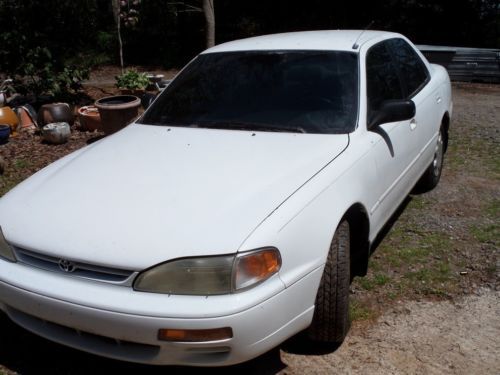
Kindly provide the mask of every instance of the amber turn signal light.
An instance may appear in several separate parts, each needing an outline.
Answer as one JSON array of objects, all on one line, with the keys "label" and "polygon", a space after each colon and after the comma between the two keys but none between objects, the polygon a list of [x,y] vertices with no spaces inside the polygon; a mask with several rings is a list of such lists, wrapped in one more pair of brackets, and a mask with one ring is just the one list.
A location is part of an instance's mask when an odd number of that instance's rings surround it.
[{"label": "amber turn signal light", "polygon": [[158,333],[158,339],[162,341],[177,342],[199,342],[216,341],[229,339],[233,337],[233,333],[232,328],[228,327],[222,327],[224,328],[208,329],[195,330],[173,329],[160,329]]},{"label": "amber turn signal light", "polygon": [[267,249],[264,249],[240,256],[236,259],[235,288],[237,290],[243,289],[255,284],[263,281],[279,271],[281,264],[281,258],[278,250],[274,248]]}]

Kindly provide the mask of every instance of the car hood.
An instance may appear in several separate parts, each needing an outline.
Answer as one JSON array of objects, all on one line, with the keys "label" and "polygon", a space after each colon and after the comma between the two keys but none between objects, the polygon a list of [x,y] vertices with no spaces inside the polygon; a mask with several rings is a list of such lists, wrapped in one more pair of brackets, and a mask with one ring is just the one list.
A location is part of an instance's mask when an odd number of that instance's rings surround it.
[{"label": "car hood", "polygon": [[347,147],[348,135],[325,135],[166,127],[134,124],[51,165],[22,183],[0,200],[0,223],[7,239],[17,246],[57,257],[132,270],[138,270],[178,257],[235,253],[247,236],[277,207]]}]

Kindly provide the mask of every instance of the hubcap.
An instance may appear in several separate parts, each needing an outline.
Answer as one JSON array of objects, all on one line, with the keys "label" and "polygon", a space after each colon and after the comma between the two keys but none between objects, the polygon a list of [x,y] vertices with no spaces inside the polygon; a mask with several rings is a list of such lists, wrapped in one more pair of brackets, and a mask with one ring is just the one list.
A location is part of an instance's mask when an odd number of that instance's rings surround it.
[{"label": "hubcap", "polygon": [[443,140],[441,132],[440,131],[437,141],[434,158],[433,163],[433,168],[434,174],[436,177],[440,175],[443,159]]}]

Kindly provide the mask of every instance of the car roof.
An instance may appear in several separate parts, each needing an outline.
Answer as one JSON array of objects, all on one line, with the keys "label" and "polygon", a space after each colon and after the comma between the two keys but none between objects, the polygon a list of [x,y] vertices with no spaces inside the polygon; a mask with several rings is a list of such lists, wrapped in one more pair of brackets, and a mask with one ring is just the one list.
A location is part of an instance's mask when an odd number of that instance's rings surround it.
[{"label": "car roof", "polygon": [[348,51],[354,52],[358,50],[352,48],[355,42],[360,45],[374,38],[386,38],[400,36],[399,34],[384,31],[362,30],[325,30],[323,31],[308,31],[266,35],[233,41],[221,44],[204,51],[203,53],[209,53],[239,51],[270,50],[325,50]]}]

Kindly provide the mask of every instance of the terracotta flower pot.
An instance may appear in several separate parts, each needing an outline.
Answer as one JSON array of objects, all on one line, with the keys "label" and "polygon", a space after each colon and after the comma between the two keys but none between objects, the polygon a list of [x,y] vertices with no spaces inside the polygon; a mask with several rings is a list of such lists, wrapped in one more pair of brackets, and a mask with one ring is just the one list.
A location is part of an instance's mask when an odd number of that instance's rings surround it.
[{"label": "terracotta flower pot", "polygon": [[74,119],[74,115],[68,103],[52,103],[50,104],[45,104],[41,106],[38,112],[38,126],[42,127],[47,124],[52,123],[61,122],[65,122],[72,126]]},{"label": "terracotta flower pot", "polygon": [[0,107],[0,124],[5,124],[10,126],[11,130],[11,134],[14,135],[15,131],[16,131],[19,124],[19,120],[17,116],[13,110],[9,107],[8,106],[4,107]]},{"label": "terracotta flower pot", "polygon": [[42,136],[45,141],[52,144],[61,144],[67,142],[71,133],[69,124],[65,122],[61,122],[57,123],[51,123],[43,126],[42,131]]},{"label": "terracotta flower pot", "polygon": [[121,95],[117,96],[113,96],[100,99],[95,102],[95,105],[99,110],[101,118],[101,127],[105,134],[111,134],[123,128],[137,118],[139,107],[141,103],[138,97],[131,95]]},{"label": "terracotta flower pot", "polygon": [[85,106],[78,109],[78,115],[81,129],[84,130],[90,131],[101,130],[101,120],[99,110],[96,106]]},{"label": "terracotta flower pot", "polygon": [[24,106],[16,107],[15,111],[20,121],[19,127],[19,131],[29,130],[33,130],[37,128],[36,115],[36,111],[28,103]]}]

